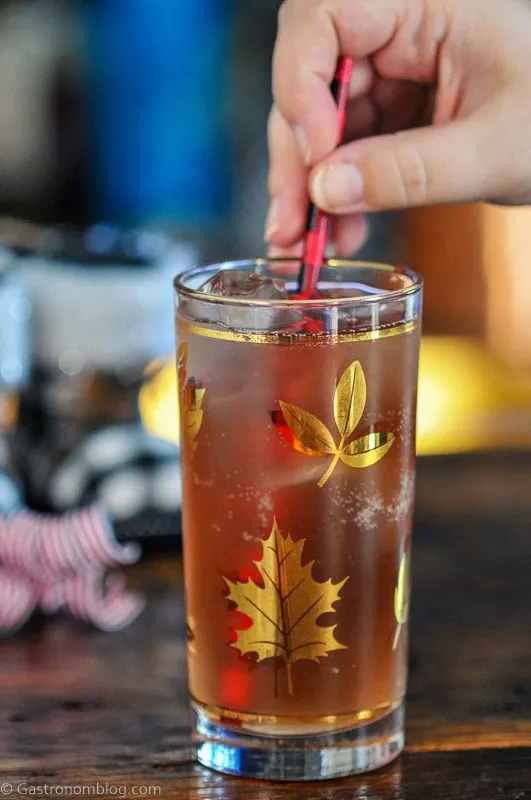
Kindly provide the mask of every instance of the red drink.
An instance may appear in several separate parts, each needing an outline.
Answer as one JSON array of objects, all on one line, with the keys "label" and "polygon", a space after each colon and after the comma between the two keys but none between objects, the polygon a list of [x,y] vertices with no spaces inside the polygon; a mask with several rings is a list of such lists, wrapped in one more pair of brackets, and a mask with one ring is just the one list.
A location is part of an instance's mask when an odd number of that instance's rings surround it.
[{"label": "red drink", "polygon": [[[189,634],[190,687],[206,740],[219,728],[241,753],[240,738],[282,736],[282,748],[312,738],[335,736],[342,748],[351,740],[372,752],[360,765],[367,769],[393,757],[401,749],[401,711],[406,682],[409,553],[414,491],[416,402],[420,287],[404,274],[396,301],[391,294],[334,303],[326,299],[302,308],[279,304],[278,319],[271,319],[271,308],[261,306],[253,319],[268,312],[267,329],[231,329],[222,322],[217,308],[212,325],[203,311],[209,300],[183,296],[178,314],[184,498],[184,545]],[[391,744],[379,760],[370,741],[387,735]],[[273,777],[297,777],[277,770]],[[395,273],[384,272],[384,279],[397,278]]]}]

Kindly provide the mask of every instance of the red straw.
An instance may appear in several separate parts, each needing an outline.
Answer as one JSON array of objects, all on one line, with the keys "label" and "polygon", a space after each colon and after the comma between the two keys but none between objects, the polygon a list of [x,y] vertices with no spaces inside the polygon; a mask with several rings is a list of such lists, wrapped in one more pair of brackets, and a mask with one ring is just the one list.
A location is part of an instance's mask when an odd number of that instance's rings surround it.
[{"label": "red straw", "polygon": [[[303,298],[310,299],[313,295],[318,284],[320,270],[324,260],[330,227],[330,217],[311,203],[309,207],[304,242],[304,249],[299,276],[299,293]],[[338,109],[338,134],[337,145],[341,144],[344,134],[349,87],[353,71],[353,58],[340,56],[338,60],[335,75],[330,88]]]}]

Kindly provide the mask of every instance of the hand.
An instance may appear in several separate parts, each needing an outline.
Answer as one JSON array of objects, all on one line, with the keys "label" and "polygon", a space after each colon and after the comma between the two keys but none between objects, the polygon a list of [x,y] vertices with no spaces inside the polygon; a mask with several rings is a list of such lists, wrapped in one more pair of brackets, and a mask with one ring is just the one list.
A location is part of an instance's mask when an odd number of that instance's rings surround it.
[{"label": "hand", "polygon": [[[487,200],[508,204],[531,204],[531,5],[528,0],[287,0],[281,8],[273,64],[273,104],[269,124],[271,206],[266,225],[266,239],[276,254],[300,254],[309,194],[320,208],[335,215],[334,238],[337,253],[347,254],[360,247],[366,236],[365,212],[433,204]],[[347,121],[346,143],[336,149],[337,115],[329,87],[339,54],[354,56],[355,62]]]}]

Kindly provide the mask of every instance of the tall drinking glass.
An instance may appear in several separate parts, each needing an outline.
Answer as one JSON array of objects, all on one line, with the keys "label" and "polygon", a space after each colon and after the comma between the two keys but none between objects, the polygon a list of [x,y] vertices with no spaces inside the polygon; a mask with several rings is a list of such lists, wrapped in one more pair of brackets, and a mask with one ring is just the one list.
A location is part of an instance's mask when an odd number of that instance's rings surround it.
[{"label": "tall drinking glass", "polygon": [[422,283],[412,271],[378,264],[332,260],[322,269],[317,299],[302,301],[294,296],[297,265],[294,261],[257,260],[213,265],[188,272],[176,281],[179,391],[182,432],[184,558],[188,623],[188,664],[200,763],[225,773],[281,780],[331,778],[375,769],[396,757],[404,745],[404,695],[406,690],[410,552],[415,472],[415,422]]}]

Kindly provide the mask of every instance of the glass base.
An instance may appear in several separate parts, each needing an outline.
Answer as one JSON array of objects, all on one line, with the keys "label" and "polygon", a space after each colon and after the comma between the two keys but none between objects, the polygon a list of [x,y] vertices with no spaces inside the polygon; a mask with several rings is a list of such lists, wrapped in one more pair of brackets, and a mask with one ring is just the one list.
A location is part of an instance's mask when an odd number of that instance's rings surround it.
[{"label": "glass base", "polygon": [[197,756],[201,764],[217,771],[238,776],[278,781],[306,781],[338,778],[374,770],[387,764],[399,755],[404,745],[404,707],[402,703],[386,715],[374,722],[327,734],[299,736],[277,736],[255,735],[225,727],[212,721],[202,708],[195,707],[196,723],[195,730],[199,742]]}]

